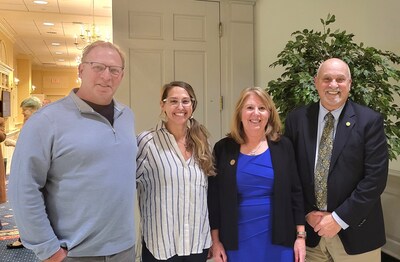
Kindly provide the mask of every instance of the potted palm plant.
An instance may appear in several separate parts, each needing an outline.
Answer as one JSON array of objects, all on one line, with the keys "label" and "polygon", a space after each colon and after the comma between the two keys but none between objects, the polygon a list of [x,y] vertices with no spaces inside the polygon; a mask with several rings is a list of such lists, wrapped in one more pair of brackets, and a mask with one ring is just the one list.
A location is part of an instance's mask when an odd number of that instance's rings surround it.
[{"label": "potted palm plant", "polygon": [[278,56],[278,60],[271,64],[270,67],[282,66],[285,70],[279,78],[268,83],[267,91],[272,95],[281,115],[283,122],[287,113],[296,107],[318,101],[318,95],[315,89],[313,79],[320,63],[328,58],[335,57],[342,59],[349,65],[352,75],[352,89],[350,93],[350,98],[357,103],[365,105],[383,114],[385,129],[389,147],[389,159],[396,159],[400,152],[400,112],[399,107],[395,102],[395,97],[400,97],[400,89],[399,85],[400,77],[400,70],[396,69],[400,62],[400,57],[392,52],[388,51],[382,51],[373,47],[368,47],[361,43],[357,44],[353,40],[354,34],[338,30],[332,31],[329,26],[336,21],[335,16],[329,14],[325,20],[321,19],[323,32],[306,29],[292,33],[293,40],[289,41],[283,50]]}]

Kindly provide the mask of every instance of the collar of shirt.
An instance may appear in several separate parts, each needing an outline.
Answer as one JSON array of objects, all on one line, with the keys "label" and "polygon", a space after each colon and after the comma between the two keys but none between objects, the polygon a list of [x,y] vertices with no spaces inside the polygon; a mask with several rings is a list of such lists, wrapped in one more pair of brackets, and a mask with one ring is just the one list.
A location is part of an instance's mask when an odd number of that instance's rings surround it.
[{"label": "collar of shirt", "polygon": [[318,157],[318,151],[321,135],[322,137],[322,134],[325,122],[324,118],[327,113],[330,112],[331,112],[334,117],[335,121],[334,122],[334,137],[336,134],[336,129],[339,117],[344,107],[344,105],[337,109],[332,111],[327,110],[327,109],[322,106],[321,101],[319,104],[319,108],[317,136],[316,151],[315,162],[314,164],[316,165]]},{"label": "collar of shirt", "polygon": [[155,131],[160,131],[158,130],[166,129],[166,127],[164,121],[160,120],[157,124],[155,128]]},{"label": "collar of shirt", "polygon": [[322,129],[324,125],[325,120],[324,119],[325,115],[329,112],[331,112],[334,117],[335,121],[335,128],[334,128],[336,131],[336,126],[340,115],[344,107],[344,105],[337,109],[332,111],[327,110],[320,102],[319,105],[318,125],[318,129]]}]

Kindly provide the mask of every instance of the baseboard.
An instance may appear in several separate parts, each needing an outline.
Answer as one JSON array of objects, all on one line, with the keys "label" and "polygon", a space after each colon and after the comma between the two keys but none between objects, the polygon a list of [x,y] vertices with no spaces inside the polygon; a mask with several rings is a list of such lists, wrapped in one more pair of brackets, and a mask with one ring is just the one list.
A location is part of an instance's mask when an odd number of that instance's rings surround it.
[{"label": "baseboard", "polygon": [[388,240],[387,238],[387,242],[382,248],[382,252],[391,256],[396,259],[400,260],[400,243],[389,238]]},{"label": "baseboard", "polygon": [[382,196],[382,202],[385,222],[386,236],[387,241],[386,245],[382,247],[382,251],[387,254],[395,258],[400,260],[400,221],[397,214],[400,214],[400,178],[399,171],[391,170],[390,169],[387,185],[385,190]]}]

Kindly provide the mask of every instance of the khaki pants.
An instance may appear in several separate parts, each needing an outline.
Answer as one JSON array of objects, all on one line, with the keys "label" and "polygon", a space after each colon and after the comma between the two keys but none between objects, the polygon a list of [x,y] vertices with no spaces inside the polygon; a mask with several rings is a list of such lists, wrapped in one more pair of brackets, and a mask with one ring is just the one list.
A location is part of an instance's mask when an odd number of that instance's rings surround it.
[{"label": "khaki pants", "polygon": [[328,238],[322,237],[318,245],[315,248],[307,247],[306,252],[306,258],[307,262],[367,262],[381,262],[381,248],[372,251],[356,255],[350,255],[345,252],[344,248],[340,239],[337,234],[334,238]]}]

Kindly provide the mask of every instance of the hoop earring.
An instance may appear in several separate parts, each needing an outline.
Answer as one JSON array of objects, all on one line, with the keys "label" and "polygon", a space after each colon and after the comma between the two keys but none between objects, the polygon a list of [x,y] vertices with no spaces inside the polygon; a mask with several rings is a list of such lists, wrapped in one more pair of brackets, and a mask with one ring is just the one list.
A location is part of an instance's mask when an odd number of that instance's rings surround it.
[{"label": "hoop earring", "polygon": [[161,112],[159,117],[161,121],[166,122],[168,121],[168,119],[165,111],[163,111]]},{"label": "hoop earring", "polygon": [[187,122],[187,127],[189,130],[192,126],[193,115],[191,115]]}]

